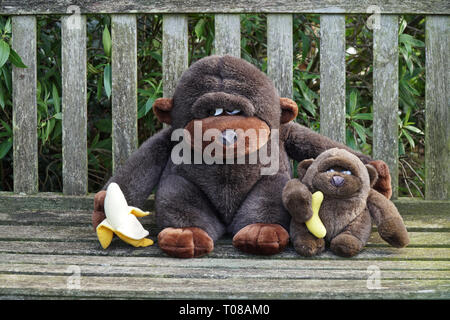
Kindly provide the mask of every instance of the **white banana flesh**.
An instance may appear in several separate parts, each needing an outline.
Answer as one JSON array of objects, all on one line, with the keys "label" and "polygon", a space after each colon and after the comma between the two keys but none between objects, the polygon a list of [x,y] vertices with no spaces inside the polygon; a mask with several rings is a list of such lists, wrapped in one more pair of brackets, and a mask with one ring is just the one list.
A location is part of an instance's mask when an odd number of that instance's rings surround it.
[{"label": "white banana flesh", "polygon": [[153,240],[144,238],[148,236],[149,232],[145,230],[137,218],[149,215],[149,212],[145,212],[137,208],[128,205],[126,200],[119,186],[115,183],[111,183],[107,189],[104,203],[104,207],[106,218],[96,228],[98,238],[103,248],[106,249],[110,244],[114,234],[115,234],[124,241],[136,247],[145,247],[153,244]]}]

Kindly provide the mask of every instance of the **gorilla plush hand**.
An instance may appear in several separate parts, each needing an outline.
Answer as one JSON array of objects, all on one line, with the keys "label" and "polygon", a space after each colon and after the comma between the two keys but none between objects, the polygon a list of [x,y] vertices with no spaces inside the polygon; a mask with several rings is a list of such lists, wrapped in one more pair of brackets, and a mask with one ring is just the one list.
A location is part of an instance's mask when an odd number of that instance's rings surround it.
[{"label": "gorilla plush hand", "polygon": [[391,178],[389,170],[389,168],[385,162],[381,160],[373,160],[375,161],[370,161],[369,164],[373,166],[376,170],[378,174],[378,178],[373,188],[374,189],[383,195],[388,199],[390,199],[392,195]]},{"label": "gorilla plush hand", "polygon": [[92,223],[95,231],[97,227],[106,217],[104,210],[104,203],[106,195],[106,192],[107,191],[103,190],[95,194],[94,201],[94,209],[92,215]]}]

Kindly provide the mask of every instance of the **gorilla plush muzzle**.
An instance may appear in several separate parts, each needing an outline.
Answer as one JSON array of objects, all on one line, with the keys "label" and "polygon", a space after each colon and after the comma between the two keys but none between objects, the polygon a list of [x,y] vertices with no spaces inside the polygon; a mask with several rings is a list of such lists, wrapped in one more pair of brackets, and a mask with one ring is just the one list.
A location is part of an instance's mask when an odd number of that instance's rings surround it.
[{"label": "gorilla plush muzzle", "polygon": [[[220,151],[221,155],[225,158],[233,157],[238,158],[256,152],[268,142],[270,135],[270,128],[265,122],[256,117],[248,117],[237,115],[224,115],[220,116],[213,116],[202,119],[195,119],[189,122],[185,128],[185,139],[191,146],[191,148],[198,152],[202,152],[209,149],[216,152]],[[213,156],[218,156],[218,154],[213,154]]]}]

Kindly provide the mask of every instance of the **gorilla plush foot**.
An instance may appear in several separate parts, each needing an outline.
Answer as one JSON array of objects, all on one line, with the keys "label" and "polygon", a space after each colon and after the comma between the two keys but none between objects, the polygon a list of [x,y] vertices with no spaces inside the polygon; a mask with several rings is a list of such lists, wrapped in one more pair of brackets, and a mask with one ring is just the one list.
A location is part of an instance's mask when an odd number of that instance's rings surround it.
[{"label": "gorilla plush foot", "polygon": [[405,247],[409,242],[409,237],[403,221],[400,217],[393,217],[384,221],[378,225],[378,231],[381,237],[392,246],[400,248]]},{"label": "gorilla plush foot", "polygon": [[343,257],[351,257],[359,253],[363,247],[363,243],[357,238],[353,235],[348,233],[341,233],[332,240],[330,244],[330,249],[336,254]]},{"label": "gorilla plush foot", "polygon": [[158,242],[159,246],[164,252],[173,257],[182,258],[190,258],[199,257],[209,253],[214,249],[214,243],[210,236],[203,230],[197,227],[175,228],[168,227],[162,230],[158,235]]},{"label": "gorilla plush foot", "polygon": [[240,230],[233,238],[233,245],[238,249],[244,252],[253,254],[270,255],[276,254],[284,250],[289,240],[288,232],[280,225],[276,224],[255,223],[248,225]]},{"label": "gorilla plush foot", "polygon": [[310,234],[304,234],[295,238],[292,242],[295,249],[297,253],[298,253],[302,256],[309,257],[314,256],[319,254],[325,250],[325,239],[319,239],[315,237]]}]

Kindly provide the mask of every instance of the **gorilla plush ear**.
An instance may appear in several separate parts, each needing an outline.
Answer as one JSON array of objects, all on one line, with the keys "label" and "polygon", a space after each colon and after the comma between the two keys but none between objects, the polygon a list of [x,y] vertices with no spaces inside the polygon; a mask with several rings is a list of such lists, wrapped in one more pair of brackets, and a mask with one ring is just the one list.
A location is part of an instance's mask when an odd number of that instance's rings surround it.
[{"label": "gorilla plush ear", "polygon": [[156,99],[153,105],[153,111],[159,121],[167,124],[171,124],[171,120],[172,121],[170,112],[171,112],[173,105],[173,99],[171,98],[160,98]]},{"label": "gorilla plush ear", "polygon": [[372,188],[375,184],[378,179],[378,174],[376,170],[372,165],[368,164],[365,165],[368,171],[370,179],[370,187]]},{"label": "gorilla plush ear", "polygon": [[282,124],[286,123],[293,120],[297,117],[298,111],[298,107],[296,103],[292,100],[288,98],[280,98],[281,117],[280,122]]},{"label": "gorilla plush ear", "polygon": [[307,159],[302,161],[298,164],[297,171],[298,179],[302,180],[306,172],[309,167],[314,161],[314,159]]}]

